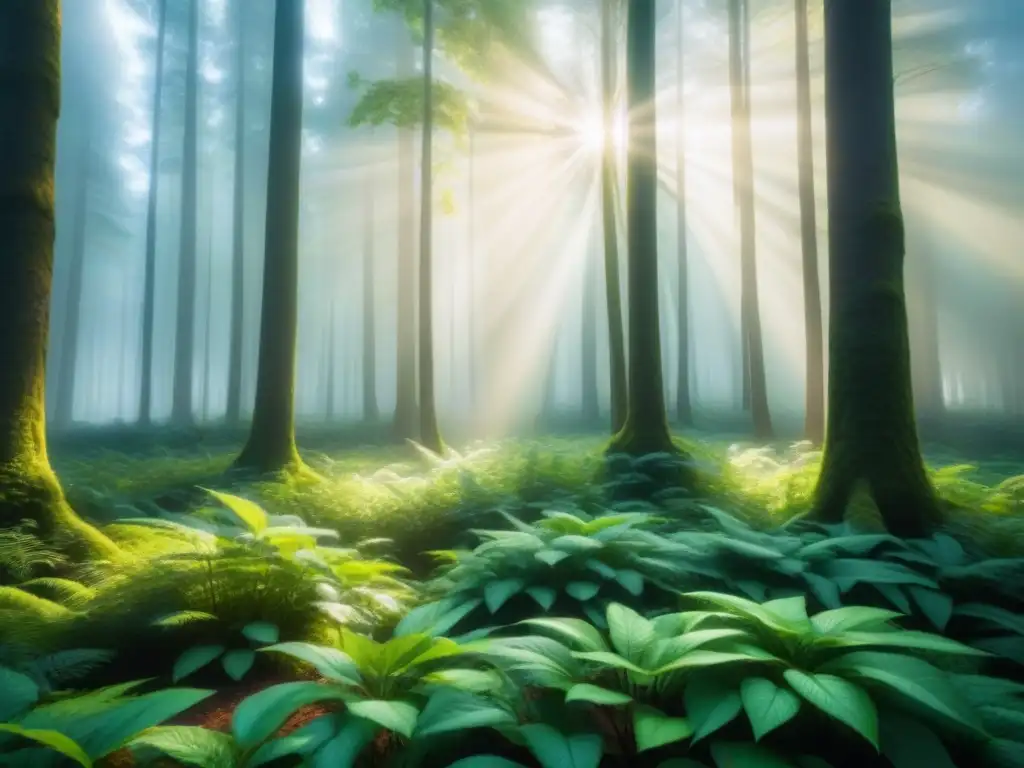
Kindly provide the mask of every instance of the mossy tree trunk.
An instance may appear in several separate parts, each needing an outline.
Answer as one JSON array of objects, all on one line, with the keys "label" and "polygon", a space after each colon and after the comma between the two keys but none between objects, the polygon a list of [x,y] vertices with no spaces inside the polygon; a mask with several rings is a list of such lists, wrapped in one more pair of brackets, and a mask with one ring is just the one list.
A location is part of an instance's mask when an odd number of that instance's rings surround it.
[{"label": "mossy tree trunk", "polygon": [[829,0],[825,15],[830,293],[829,395],[823,465],[816,491],[815,512],[820,519],[840,521],[855,493],[868,492],[890,532],[902,536],[925,535],[938,520],[938,505],[923,465],[914,416],[907,315],[904,291],[904,227],[900,208],[893,90],[891,0]]},{"label": "mossy tree trunk", "polygon": [[628,150],[626,205],[628,244],[629,380],[626,418],[622,429],[613,437],[608,450],[636,455],[677,451],[669,433],[664,396],[660,341],[656,198],[658,193],[655,92],[655,0],[633,0],[629,6],[627,28],[627,52]]},{"label": "mossy tree trunk", "polygon": [[628,380],[622,304],[616,207],[617,189],[615,130],[616,53],[615,38],[618,26],[615,22],[616,0],[601,0],[601,70],[604,135],[601,162],[602,223],[606,296],[608,320],[611,415],[612,432],[619,432],[626,421]]},{"label": "mossy tree trunk", "polygon": [[[393,431],[398,438],[418,439],[416,304],[416,260],[414,194],[415,165],[414,132],[411,128],[399,128],[397,153],[398,199],[398,239],[396,345],[396,401],[393,419]],[[414,76],[415,69],[414,52],[405,23],[397,22],[396,57],[397,77],[402,78]]]},{"label": "mossy tree trunk", "polygon": [[120,552],[109,539],[74,514],[48,461],[45,433],[45,369],[54,250],[54,178],[57,122],[60,106],[60,13],[58,0],[0,3],[0,114],[4,115],[0,155],[0,240],[3,244],[3,278],[0,282],[0,361],[0,505],[0,525],[7,527],[32,519],[43,537],[62,543],[76,557],[116,558]]},{"label": "mossy tree trunk", "polygon": [[678,328],[676,386],[676,418],[681,425],[691,425],[693,421],[690,387],[690,348],[689,281],[687,233],[685,134],[685,109],[684,86],[685,73],[684,38],[684,9],[683,0],[676,1],[677,26],[676,117],[676,159],[677,186],[676,193],[678,290],[677,309],[677,324]]},{"label": "mossy tree trunk", "polygon": [[796,53],[798,182],[801,226],[802,268],[805,326],[805,414],[804,437],[819,446],[824,438],[824,343],[818,260],[816,202],[814,175],[812,122],[808,32],[808,0],[795,0]]},{"label": "mossy tree trunk", "polygon": [[741,328],[744,371],[744,392],[748,394],[755,439],[770,440],[773,432],[768,403],[764,352],[760,317],[756,257],[756,209],[753,179],[754,175],[751,138],[749,84],[749,19],[745,0],[729,0],[731,95],[731,106],[733,133],[733,162],[734,184],[739,209],[741,248],[740,258],[741,274]]},{"label": "mossy tree trunk", "polygon": [[232,270],[231,303],[226,419],[229,424],[237,424],[241,419],[241,399],[243,371],[244,314],[245,250],[245,130],[246,108],[245,89],[246,85],[245,70],[246,59],[245,38],[246,20],[244,0],[235,0],[236,19],[235,82],[236,94],[235,113],[233,207],[232,214]]},{"label": "mossy tree trunk", "polygon": [[299,206],[303,83],[304,4],[299,2],[278,2],[275,9],[267,204],[260,340],[255,404],[251,429],[247,443],[235,463],[236,467],[264,474],[282,471],[296,471],[302,468],[294,437],[294,395],[298,318],[298,284]]},{"label": "mossy tree trunk", "polygon": [[432,64],[434,44],[434,0],[424,0],[423,8],[424,12],[423,67],[424,106],[422,130],[421,181],[420,190],[421,200],[419,284],[419,441],[425,447],[437,453],[443,450],[436,411],[433,348],[433,285],[432,262],[433,208],[432,165],[433,99]]},{"label": "mossy tree trunk", "polygon": [[160,0],[155,69],[154,96],[151,127],[151,141],[149,167],[149,185],[147,205],[143,298],[143,315],[140,387],[138,421],[141,426],[149,426],[152,421],[152,379],[154,347],[157,203],[159,180],[159,154],[161,130],[161,114],[164,80],[164,55],[167,21],[167,0]]},{"label": "mossy tree trunk", "polygon": [[195,327],[197,248],[198,148],[198,128],[199,4],[200,0],[191,0],[189,10],[189,37],[185,87],[184,134],[181,179],[181,211],[173,385],[171,421],[177,425],[191,425],[194,420],[193,391],[195,360]]},{"label": "mossy tree trunk", "polygon": [[378,421],[379,412],[376,389],[376,330],[375,246],[376,222],[375,199],[375,183],[372,167],[366,171],[365,181],[363,261],[362,268],[362,302],[363,316],[362,339],[362,373],[363,419],[369,422]]}]

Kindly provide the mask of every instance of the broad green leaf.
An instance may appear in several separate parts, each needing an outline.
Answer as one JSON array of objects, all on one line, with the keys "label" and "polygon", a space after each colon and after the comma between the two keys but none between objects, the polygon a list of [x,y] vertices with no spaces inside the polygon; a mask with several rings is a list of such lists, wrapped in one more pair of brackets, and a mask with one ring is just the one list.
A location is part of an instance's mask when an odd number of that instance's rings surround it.
[{"label": "broad green leaf", "polygon": [[637,752],[641,752],[688,739],[692,735],[693,730],[688,721],[683,718],[671,717],[658,710],[648,706],[637,706],[633,711],[633,725]]},{"label": "broad green leaf", "polygon": [[277,643],[280,638],[280,632],[278,627],[273,623],[262,621],[248,623],[242,630],[242,634],[253,643],[268,644]]},{"label": "broad green leaf", "polygon": [[566,534],[555,538],[549,542],[549,546],[559,550],[574,554],[586,551],[592,551],[601,549],[605,546],[602,542],[586,536],[570,534]]},{"label": "broad green leaf", "polygon": [[184,610],[161,616],[151,622],[151,626],[165,628],[170,628],[183,626],[202,621],[219,621],[218,617],[210,613],[202,611]]},{"label": "broad green leaf", "polygon": [[639,596],[643,593],[644,587],[644,578],[642,574],[634,570],[628,569],[620,569],[615,573],[615,577],[618,582],[626,591],[635,596]]},{"label": "broad green leaf", "polygon": [[88,754],[74,741],[63,734],[54,730],[34,729],[27,729],[15,724],[0,724],[0,732],[10,733],[42,745],[69,758],[84,768],[92,768],[93,763]]},{"label": "broad green leaf", "polygon": [[856,534],[844,536],[831,537],[802,547],[799,554],[806,559],[830,559],[835,558],[836,553],[852,555],[866,555],[882,544],[894,542],[895,538],[887,534]]},{"label": "broad green leaf", "polygon": [[712,675],[696,675],[684,688],[684,700],[687,718],[693,730],[693,742],[698,741],[710,735],[735,719],[742,707],[740,695],[734,686]]},{"label": "broad green leaf", "polygon": [[565,702],[582,701],[595,704],[612,706],[630,703],[633,699],[629,695],[590,684],[582,683],[572,686],[566,693]]},{"label": "broad green leaf", "polygon": [[953,598],[949,595],[939,591],[912,586],[908,588],[908,593],[934,627],[940,631],[944,630],[952,614],[953,608]]},{"label": "broad green leaf", "polygon": [[143,747],[154,749],[182,763],[203,768],[236,768],[237,762],[233,739],[230,734],[223,733],[196,726],[158,726],[131,740],[127,746],[132,749]]},{"label": "broad green leaf", "polygon": [[791,634],[793,630],[792,626],[787,622],[779,619],[776,615],[766,610],[758,603],[738,596],[715,592],[692,592],[684,593],[683,597],[709,603],[736,615],[755,621],[779,632]]},{"label": "broad green leaf", "polygon": [[874,704],[866,692],[856,685],[833,675],[825,674],[811,674],[795,669],[786,669],[783,674],[786,681],[794,691],[820,710],[844,723],[860,734],[877,749],[878,745],[878,715]]},{"label": "broad green leaf", "polygon": [[251,649],[236,649],[227,652],[221,658],[221,662],[224,670],[232,680],[239,681],[246,675],[253,666],[256,656],[255,652]]},{"label": "broad green leaf", "polygon": [[929,633],[910,630],[903,630],[896,632],[848,632],[842,635],[827,637],[829,644],[846,647],[863,646],[876,646],[897,647],[948,654],[970,656],[987,656],[987,653],[942,636]]},{"label": "broad green leaf", "polygon": [[957,606],[954,610],[954,615],[980,619],[1020,635],[1024,635],[1024,616],[993,605],[978,603],[969,603]]},{"label": "broad green leaf", "polygon": [[348,709],[352,714],[375,723],[410,739],[415,728],[419,711],[415,706],[407,702],[399,701],[373,700],[359,700],[348,703]]},{"label": "broad green leaf", "polygon": [[484,601],[491,614],[496,613],[506,601],[523,589],[525,582],[521,579],[503,579],[487,583],[484,588]]},{"label": "broad green leaf", "polygon": [[526,766],[499,756],[487,755],[479,755],[461,759],[452,764],[447,768],[526,768]]},{"label": "broad green leaf", "polygon": [[466,599],[457,597],[452,599],[444,600],[419,606],[409,611],[398,624],[393,633],[394,637],[414,634],[427,634],[433,636],[444,635],[470,613],[483,603],[482,597]]},{"label": "broad green leaf", "polygon": [[261,690],[243,700],[235,709],[232,720],[232,731],[238,744],[244,749],[251,749],[273,735],[294,712],[307,705],[322,701],[345,701],[351,699],[351,693],[341,686],[310,681],[298,681],[278,684]]},{"label": "broad green leaf", "polygon": [[210,663],[221,656],[225,650],[224,645],[200,645],[189,648],[178,657],[173,667],[172,674],[172,681],[176,683],[187,677]]},{"label": "broad green leaf", "polygon": [[868,629],[875,631],[882,629],[891,621],[900,617],[899,613],[883,609],[863,606],[849,606],[820,612],[812,617],[811,621],[817,631],[822,634],[839,634],[855,630]]},{"label": "broad green leaf", "polygon": [[0,689],[3,693],[0,699],[0,720],[10,720],[15,718],[38,701],[40,694],[37,684],[29,677],[6,667],[0,666]]},{"label": "broad green leaf", "polygon": [[899,564],[880,560],[856,559],[846,559],[840,558],[826,561],[820,564],[821,574],[834,580],[843,593],[859,583],[884,584],[905,586],[914,585],[937,590],[938,586],[934,581],[907,567]]},{"label": "broad green leaf", "polygon": [[345,714],[346,718],[338,732],[315,751],[309,768],[352,768],[363,751],[373,740],[379,727],[369,720]]},{"label": "broad green leaf", "polygon": [[893,584],[881,583],[875,583],[871,585],[891,604],[904,615],[910,615],[913,611],[909,598],[901,587]]},{"label": "broad green leaf", "polygon": [[204,489],[218,501],[226,507],[254,534],[258,534],[264,531],[268,526],[268,517],[265,511],[258,505],[248,500],[238,496],[215,491],[211,489]]},{"label": "broad green leaf", "polygon": [[600,561],[595,559],[590,559],[585,562],[585,567],[597,573],[606,579],[613,579],[616,575],[616,571],[615,569]]},{"label": "broad green leaf", "polygon": [[545,549],[535,553],[534,557],[547,565],[552,567],[571,555],[566,551],[552,549]]},{"label": "broad green leaf", "polygon": [[615,653],[603,651],[592,651],[588,652],[573,652],[572,657],[592,662],[608,667],[626,670],[641,675],[649,675],[650,671],[644,669]]},{"label": "broad green leaf", "polygon": [[798,596],[776,599],[763,603],[761,607],[779,619],[791,625],[794,630],[807,631],[811,628],[807,611],[805,598],[802,594]]},{"label": "broad green leaf", "polygon": [[[308,756],[315,752],[328,741],[339,736],[348,722],[355,722],[368,729],[371,737],[376,729],[371,724],[342,712],[334,712],[314,718],[294,731],[283,736],[269,740],[252,753],[244,768],[256,768],[287,756],[296,755]],[[343,765],[340,761],[335,765]]]},{"label": "broad green leaf", "polygon": [[622,656],[631,662],[638,663],[647,647],[655,637],[655,631],[651,622],[641,616],[630,608],[617,603],[613,603],[608,606],[606,613],[610,639],[615,650]]},{"label": "broad green leaf", "polygon": [[497,691],[502,685],[502,679],[499,673],[488,670],[451,668],[434,671],[422,677],[424,682],[448,686],[465,691],[480,693]]},{"label": "broad green leaf", "polygon": [[548,611],[554,603],[557,596],[556,590],[549,587],[531,587],[526,589],[526,593],[540,605],[543,610]]},{"label": "broad green leaf", "polygon": [[841,596],[838,588],[834,582],[813,572],[804,572],[803,577],[810,591],[825,608],[830,609],[839,608],[841,605]]},{"label": "broad green leaf", "polygon": [[567,618],[548,618],[542,617],[522,621],[522,623],[545,629],[573,642],[581,649],[591,651],[599,651],[608,650],[608,646],[600,632],[588,623],[579,619]]},{"label": "broad green leaf", "polygon": [[670,663],[651,671],[656,677],[672,672],[687,669],[697,669],[724,664],[747,662],[745,663],[755,662],[764,663],[765,657],[749,653],[723,652],[699,649],[688,653]]},{"label": "broad green leaf", "polygon": [[595,734],[582,734],[566,736],[547,724],[536,723],[522,726],[519,731],[525,740],[530,750],[544,768],[598,768],[602,755],[602,741],[600,736]]},{"label": "broad green leaf", "polygon": [[591,599],[597,595],[600,589],[600,585],[594,582],[578,581],[568,582],[565,588],[566,593],[575,599],[581,602],[585,602]]},{"label": "broad green leaf", "polygon": [[1014,636],[1000,637],[985,638],[973,642],[973,646],[980,651],[1002,657],[1024,666],[1024,637]]},{"label": "broad green leaf", "polygon": [[773,751],[759,744],[735,742],[719,742],[711,743],[711,754],[718,768],[794,768],[793,764],[781,757]]},{"label": "broad green leaf", "polygon": [[491,700],[462,691],[442,689],[431,695],[416,723],[415,738],[476,728],[512,725],[517,721],[513,713]]},{"label": "broad green leaf", "polygon": [[922,723],[897,711],[886,711],[880,721],[880,740],[882,753],[892,764],[893,768],[957,768],[937,735]]},{"label": "broad green leaf", "polygon": [[800,699],[790,690],[779,686],[771,680],[763,677],[748,677],[742,681],[740,691],[742,704],[750,722],[755,741],[759,741],[767,734],[788,722],[800,711]]},{"label": "broad green leaf", "polygon": [[299,642],[287,642],[261,648],[260,652],[279,652],[310,664],[322,675],[331,681],[353,685],[358,684],[361,678],[358,669],[350,656],[343,652],[334,648]]}]

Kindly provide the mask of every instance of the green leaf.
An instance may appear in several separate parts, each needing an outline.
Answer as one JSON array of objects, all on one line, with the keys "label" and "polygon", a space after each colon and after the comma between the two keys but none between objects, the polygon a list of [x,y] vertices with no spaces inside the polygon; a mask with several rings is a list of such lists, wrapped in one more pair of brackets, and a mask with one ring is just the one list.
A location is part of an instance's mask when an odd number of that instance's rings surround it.
[{"label": "green leaf", "polygon": [[1000,637],[984,638],[980,640],[974,641],[974,647],[980,651],[1002,657],[1024,666],[1024,637],[1011,636],[1009,637]]},{"label": "green leaf", "polygon": [[231,511],[252,533],[258,534],[264,531],[268,526],[268,517],[265,511],[258,505],[241,497],[208,489],[203,489]]},{"label": "green leaf", "polygon": [[839,590],[834,582],[815,573],[809,572],[804,572],[803,577],[810,591],[825,608],[835,609],[841,606],[841,598]]},{"label": "green leaf", "polygon": [[556,590],[549,587],[531,587],[526,589],[526,593],[537,602],[543,610],[548,611],[554,603],[557,596]]},{"label": "green leaf", "polygon": [[854,630],[865,629],[877,630],[885,628],[889,622],[902,616],[896,612],[872,607],[860,606],[849,606],[821,612],[812,617],[811,621],[817,631],[822,634],[839,634]]},{"label": "green leaf", "polygon": [[586,536],[570,534],[566,534],[555,538],[549,542],[549,546],[564,551],[574,554],[581,552],[601,549],[605,546],[602,542]]},{"label": "green leaf", "polygon": [[806,559],[833,559],[837,552],[850,555],[866,555],[882,544],[894,542],[894,538],[887,534],[856,534],[829,538],[802,547],[799,552],[800,556]]},{"label": "green leaf", "polygon": [[279,628],[273,623],[262,621],[248,623],[242,630],[242,635],[254,643],[265,644],[277,643],[280,638]]},{"label": "green leaf", "polygon": [[955,607],[954,615],[980,619],[1020,635],[1024,635],[1024,616],[993,605],[978,603],[968,603]]},{"label": "green leaf", "polygon": [[375,700],[358,700],[349,703],[348,709],[352,714],[378,724],[389,730],[410,738],[415,728],[419,711],[415,706],[407,702],[399,701]]},{"label": "green leaf", "polygon": [[767,734],[791,720],[800,710],[800,699],[792,691],[781,687],[769,679],[761,677],[748,677],[742,681],[740,691],[741,700],[751,725],[755,741],[759,741]]},{"label": "green leaf", "polygon": [[595,734],[582,734],[567,736],[545,724],[538,723],[521,726],[520,732],[531,751],[544,768],[598,768],[602,755],[602,741],[600,736]]},{"label": "green leaf", "polygon": [[85,768],[92,768],[93,763],[88,754],[74,741],[63,734],[53,730],[39,729],[27,729],[15,724],[0,724],[0,732],[4,732],[14,734],[42,745],[69,758]]},{"label": "green leaf", "polygon": [[219,621],[218,617],[210,613],[202,611],[186,610],[182,611],[178,611],[156,618],[151,622],[151,626],[165,628],[179,627],[202,621]]},{"label": "green leaf", "polygon": [[581,649],[591,651],[599,651],[608,650],[608,646],[604,640],[600,632],[588,623],[579,619],[569,618],[548,618],[542,617],[522,621],[522,623],[548,630],[574,643]]},{"label": "green leaf", "polygon": [[790,623],[781,619],[754,601],[734,595],[723,593],[702,591],[696,592],[684,593],[683,597],[707,602],[733,614],[756,622],[782,633],[791,634],[794,630]]},{"label": "green leaf", "polygon": [[158,726],[131,740],[127,746],[132,749],[146,747],[157,750],[179,762],[203,768],[236,768],[237,763],[233,740],[231,735],[195,726]]},{"label": "green leaf", "polygon": [[470,613],[483,603],[482,598],[465,599],[460,597],[419,606],[409,611],[398,624],[393,633],[395,637],[416,634],[427,634],[433,636],[444,635]]},{"label": "green leaf", "polygon": [[571,555],[568,552],[551,549],[545,549],[535,553],[534,557],[547,565],[552,567]]},{"label": "green leaf", "polygon": [[617,573],[615,569],[600,561],[595,559],[590,559],[585,562],[585,567],[597,573],[605,579],[611,579],[615,578]]},{"label": "green leaf", "polygon": [[604,651],[593,651],[591,652],[573,652],[572,655],[575,658],[593,662],[608,667],[626,670],[641,675],[649,675],[650,671],[644,669],[617,654]]},{"label": "green leaf", "polygon": [[484,600],[487,607],[491,614],[496,613],[506,601],[523,589],[525,582],[521,579],[503,579],[487,583],[484,588]]},{"label": "green leaf", "polygon": [[783,674],[786,681],[795,692],[822,711],[851,727],[878,749],[878,715],[874,704],[864,690],[854,684],[833,675],[825,674],[810,674],[794,669],[786,669]]},{"label": "green leaf", "polygon": [[255,652],[250,649],[236,649],[227,652],[221,659],[222,666],[224,670],[232,680],[239,681],[246,675],[253,666],[256,656]]},{"label": "green leaf", "polygon": [[766,660],[764,656],[751,653],[725,652],[706,650],[694,650],[669,663],[650,672],[656,676],[663,675],[672,672],[687,669],[698,669],[725,664],[736,663],[764,662]]},{"label": "green leaf", "polygon": [[352,695],[345,689],[337,685],[308,681],[297,681],[278,684],[264,689],[246,698],[236,707],[232,720],[232,730],[236,740],[243,749],[251,749],[273,735],[294,712],[307,705],[322,701],[347,701]]},{"label": "green leaf", "polygon": [[718,768],[794,768],[793,764],[784,759],[773,751],[759,744],[730,742],[714,742],[711,746],[712,756]]},{"label": "green leaf", "polygon": [[591,599],[597,595],[600,589],[600,585],[594,582],[574,581],[568,583],[565,588],[566,593],[580,602],[585,602]]},{"label": "green leaf", "polygon": [[712,675],[696,675],[684,688],[684,700],[688,720],[693,730],[693,741],[697,742],[728,724],[738,716],[742,706],[739,692],[731,685]]},{"label": "green leaf", "polygon": [[908,615],[912,614],[913,610],[909,599],[901,587],[892,584],[880,583],[876,583],[871,585],[891,604],[904,615]]},{"label": "green leaf", "polygon": [[223,645],[201,645],[191,647],[180,655],[173,666],[172,675],[172,681],[176,683],[207,665],[222,655],[225,649]]},{"label": "green leaf", "polygon": [[641,752],[688,739],[693,734],[693,730],[689,722],[683,718],[671,717],[658,710],[648,706],[637,706],[633,711],[633,725],[637,752]]},{"label": "green leaf", "polygon": [[932,625],[939,631],[944,630],[952,614],[953,608],[953,600],[951,596],[940,591],[916,587],[909,587],[908,592]]},{"label": "green leaf", "polygon": [[628,569],[621,569],[616,572],[615,577],[618,582],[626,591],[635,596],[639,596],[643,593],[644,585],[644,578],[642,574],[634,570]]},{"label": "green leaf", "polygon": [[38,701],[40,694],[39,686],[29,677],[6,667],[0,666],[0,691],[4,692],[0,700],[0,720],[9,720],[15,718]]},{"label": "green leaf", "polygon": [[805,598],[802,594],[798,596],[776,599],[763,603],[761,608],[790,625],[794,630],[807,631],[811,628],[807,612]]},{"label": "green leaf", "polygon": [[893,768],[957,768],[937,735],[927,727],[916,720],[896,711],[886,711],[880,722],[881,753],[892,763]]},{"label": "green leaf", "polygon": [[910,630],[902,630],[897,632],[848,632],[842,635],[827,638],[830,644],[846,647],[863,646],[879,646],[896,647],[956,655],[971,656],[987,656],[986,652],[971,647],[945,637],[929,633]]},{"label": "green leaf", "polygon": [[860,559],[844,559],[840,558],[820,563],[821,574],[834,580],[844,593],[857,584],[864,582],[873,584],[906,585],[914,585],[934,589],[939,587],[934,581],[905,566],[887,561]]},{"label": "green leaf", "polygon": [[629,695],[590,684],[582,683],[572,686],[566,693],[565,699],[566,703],[574,701],[583,701],[595,704],[612,706],[630,703],[633,699]]},{"label": "green leaf", "polygon": [[[369,730],[368,739],[372,737],[376,729],[371,724],[342,712],[333,712],[312,719],[297,729],[283,736],[269,740],[252,753],[244,768],[255,768],[291,755],[309,756],[329,741],[341,735],[347,723],[354,722]],[[340,761],[333,764],[339,766],[345,764]]]},{"label": "green leaf", "polygon": [[610,639],[614,648],[621,656],[634,663],[639,662],[646,648],[655,637],[655,631],[652,623],[631,609],[617,603],[612,603],[607,608],[606,614]]},{"label": "green leaf", "polygon": [[275,652],[284,654],[308,663],[315,667],[318,672],[326,678],[335,682],[355,685],[359,683],[361,678],[357,667],[352,658],[342,651],[329,647],[300,642],[287,642],[261,648],[259,652]]},{"label": "green leaf", "polygon": [[477,728],[513,725],[517,721],[511,712],[488,699],[462,691],[450,689],[442,689],[431,695],[417,721],[415,732],[416,738]]},{"label": "green leaf", "polygon": [[461,759],[452,764],[447,768],[526,768],[526,766],[499,756],[487,755],[479,755]]},{"label": "green leaf", "polygon": [[335,735],[317,749],[309,768],[351,768],[365,748],[373,741],[378,729],[377,724],[365,719],[345,714],[342,726]]}]

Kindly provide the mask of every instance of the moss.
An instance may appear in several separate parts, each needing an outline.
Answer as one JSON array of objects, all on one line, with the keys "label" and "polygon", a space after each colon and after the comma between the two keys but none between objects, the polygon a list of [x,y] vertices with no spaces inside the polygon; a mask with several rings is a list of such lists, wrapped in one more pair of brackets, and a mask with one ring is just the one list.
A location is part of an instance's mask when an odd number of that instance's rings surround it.
[{"label": "moss", "polygon": [[9,611],[24,615],[28,619],[50,621],[67,618],[74,614],[64,606],[16,587],[0,587],[0,612]]}]

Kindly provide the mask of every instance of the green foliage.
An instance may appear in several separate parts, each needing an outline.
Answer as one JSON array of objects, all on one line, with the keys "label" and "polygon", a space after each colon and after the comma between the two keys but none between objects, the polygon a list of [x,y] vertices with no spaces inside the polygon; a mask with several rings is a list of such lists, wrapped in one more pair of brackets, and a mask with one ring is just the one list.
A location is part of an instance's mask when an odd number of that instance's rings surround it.
[{"label": "green foliage", "polygon": [[[422,124],[424,113],[424,79],[415,77],[366,81],[356,76],[350,76],[349,83],[363,90],[347,121],[351,127],[389,125],[401,128],[413,128]],[[469,107],[466,95],[455,87],[442,81],[435,81],[432,86],[432,117],[435,130],[447,131],[457,137],[466,135],[469,116]]]},{"label": "green foliage", "polygon": [[24,581],[39,573],[51,571],[65,563],[66,558],[37,537],[34,532],[39,527],[35,521],[25,520],[20,525],[8,529],[0,530],[0,584]]}]

